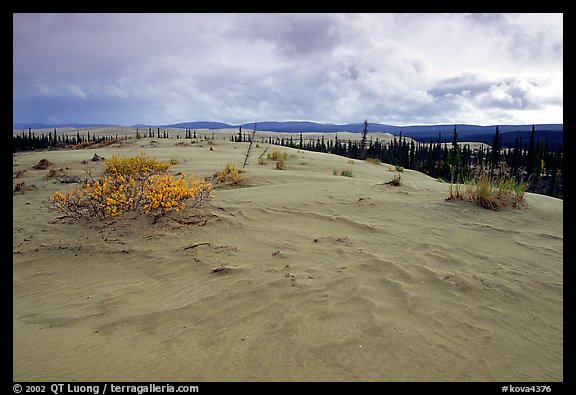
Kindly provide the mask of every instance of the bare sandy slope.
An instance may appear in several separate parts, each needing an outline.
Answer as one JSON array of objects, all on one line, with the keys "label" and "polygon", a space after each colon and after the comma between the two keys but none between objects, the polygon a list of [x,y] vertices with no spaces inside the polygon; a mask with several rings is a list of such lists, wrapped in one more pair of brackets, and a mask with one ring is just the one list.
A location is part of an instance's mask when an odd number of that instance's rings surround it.
[{"label": "bare sandy slope", "polygon": [[[86,177],[82,161],[96,154],[106,157],[138,155],[142,151],[161,160],[178,159],[170,171],[209,176],[229,162],[241,164],[247,144],[218,140],[212,145],[167,139],[144,139],[97,149],[20,153],[13,156],[14,185],[23,182],[22,191],[13,195],[13,377],[15,381],[463,381],[563,381],[563,201],[527,193],[525,207],[494,212],[467,202],[445,202],[449,186],[412,170],[402,171],[400,188],[383,184],[395,175],[387,164],[377,165],[326,154],[271,147],[289,153],[286,170],[276,170],[273,161],[261,166],[256,161],[267,145],[255,148],[248,165],[244,188],[218,189],[203,211],[212,217],[203,225],[182,225],[166,217],[154,225],[150,218],[127,215],[110,222],[74,223],[45,208],[49,194],[79,186],[44,178],[46,171],[31,169],[42,157],[50,160],[68,176]],[[91,172],[97,176],[104,168],[103,162],[90,162]],[[353,178],[332,174],[342,169],[351,169]]]}]

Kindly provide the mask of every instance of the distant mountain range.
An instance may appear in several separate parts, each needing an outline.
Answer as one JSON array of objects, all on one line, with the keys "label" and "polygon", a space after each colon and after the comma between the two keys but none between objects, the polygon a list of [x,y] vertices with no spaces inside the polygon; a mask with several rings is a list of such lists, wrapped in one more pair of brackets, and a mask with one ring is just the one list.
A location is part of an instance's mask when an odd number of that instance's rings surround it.
[{"label": "distant mountain range", "polygon": [[43,129],[58,128],[76,128],[99,127],[110,127],[119,126],[121,125],[107,124],[93,124],[71,123],[50,124],[40,123],[13,123],[13,130]]},{"label": "distant mountain range", "polygon": [[[409,137],[417,141],[425,142],[434,141],[448,142],[452,141],[452,133],[456,125],[459,141],[475,141],[491,144],[497,125],[484,126],[463,124],[397,126],[375,123],[368,123],[368,132],[382,132]],[[322,132],[326,133],[345,132],[360,133],[363,129],[363,123],[338,124],[320,123],[305,121],[289,121],[283,122],[268,121],[256,123],[256,129],[262,131],[297,133],[303,133]],[[254,122],[235,125],[218,122],[187,122],[163,125],[148,125],[140,124],[131,126],[146,128],[151,127],[191,129],[216,129],[243,128],[251,131],[254,127]],[[502,138],[502,144],[507,147],[514,144],[516,137],[521,138],[524,145],[528,144],[532,125],[498,125]],[[551,147],[563,144],[563,124],[535,124],[536,140],[547,140]],[[121,126],[106,124],[89,124],[69,123],[65,124],[19,123],[13,123],[13,130],[56,128],[80,128]]]}]

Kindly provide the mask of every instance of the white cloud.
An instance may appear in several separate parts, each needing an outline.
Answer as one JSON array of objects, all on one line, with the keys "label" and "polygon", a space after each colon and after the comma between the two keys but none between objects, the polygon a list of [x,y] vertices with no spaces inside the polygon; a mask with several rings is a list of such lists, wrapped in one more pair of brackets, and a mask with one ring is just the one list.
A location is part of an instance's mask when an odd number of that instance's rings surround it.
[{"label": "white cloud", "polygon": [[[125,106],[123,122],[169,123],[202,119],[235,123],[261,119],[305,119],[323,122],[355,122],[369,117],[374,121],[393,123],[478,123],[498,117],[496,124],[525,118],[523,122],[533,123],[532,118],[550,116],[549,122],[562,122],[553,118],[562,112],[563,92],[563,46],[562,15],[554,14],[136,14],[15,14],[14,19],[14,99],[19,107],[15,113],[25,115],[26,100],[33,100],[37,95],[75,98],[86,107],[105,109],[107,100],[115,106]],[[107,117],[121,110],[103,111],[100,119],[83,119],[82,105],[75,105],[71,114],[61,107],[59,117],[94,122],[120,122]],[[40,108],[34,108],[34,116],[42,112]],[[95,111],[85,111],[93,118]]]},{"label": "white cloud", "polygon": [[68,90],[72,96],[77,97],[83,99],[85,99],[87,95],[86,94],[80,87],[76,86],[70,86]]}]

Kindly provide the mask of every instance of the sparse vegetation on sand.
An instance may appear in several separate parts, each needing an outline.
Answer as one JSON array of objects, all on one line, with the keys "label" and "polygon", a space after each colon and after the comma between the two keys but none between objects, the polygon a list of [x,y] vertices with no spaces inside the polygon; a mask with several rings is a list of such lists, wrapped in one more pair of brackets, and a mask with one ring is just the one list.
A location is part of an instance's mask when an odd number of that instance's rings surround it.
[{"label": "sparse vegetation on sand", "polygon": [[338,175],[348,177],[350,178],[353,177],[353,171],[350,169],[341,169],[340,171],[336,169],[334,169],[333,172],[334,175]]},{"label": "sparse vegetation on sand", "polygon": [[149,215],[153,215],[156,220],[170,212],[180,213],[188,207],[196,207],[210,197],[212,192],[212,185],[204,180],[194,180],[193,176],[187,177],[183,172],[178,179],[164,171],[171,165],[159,162],[142,154],[138,157],[121,158],[115,157],[106,161],[106,176],[95,179],[91,177],[81,189],[74,189],[67,193],[57,192],[49,197],[49,208],[62,212],[69,217],[82,220],[114,218],[128,211],[141,211]]},{"label": "sparse vegetation on sand", "polygon": [[370,157],[369,157],[365,159],[365,162],[377,165],[380,165],[382,163],[379,159]]},{"label": "sparse vegetation on sand", "polygon": [[217,183],[217,185],[228,184],[237,185],[243,183],[245,180],[244,176],[244,172],[245,171],[230,163],[227,163],[223,169],[216,172],[213,176]]},{"label": "sparse vegetation on sand", "polygon": [[392,180],[385,183],[388,185],[396,186],[400,186],[401,184],[401,176],[399,173],[394,175]]},{"label": "sparse vegetation on sand", "polygon": [[524,197],[527,186],[527,182],[518,182],[512,178],[492,178],[487,174],[480,174],[476,180],[469,180],[462,184],[450,184],[449,196],[445,200],[465,200],[474,202],[483,207],[493,210],[498,210],[509,205],[513,207],[518,207],[524,203]]},{"label": "sparse vegetation on sand", "polygon": [[[212,176],[218,171],[229,174],[242,167],[248,143],[234,143],[222,139],[226,131],[216,132],[215,152],[182,138],[159,138],[153,147],[147,138],[129,140],[105,149],[16,152],[12,157],[13,361],[14,381],[76,380],[146,381],[153,372],[155,380],[174,381],[252,380],[363,381],[455,380],[498,381],[563,381],[563,283],[563,200],[525,193],[527,209],[487,210],[470,201],[445,201],[450,185],[408,167],[398,173],[394,162],[375,165],[356,159],[263,143],[251,153],[242,184],[220,183]],[[139,171],[105,173],[107,160],[141,156],[143,150],[148,156],[147,164],[178,158],[179,163],[141,175]],[[50,195],[72,193],[84,198],[76,206],[72,197],[54,201],[72,214],[47,209]],[[277,171],[266,155],[272,151],[287,152],[287,171]],[[455,175],[453,182],[465,197],[469,185]],[[43,158],[53,163],[45,169],[32,169]],[[502,361],[515,360],[514,369],[502,369]],[[401,186],[385,185],[395,176],[401,177]],[[353,171],[353,179],[341,175],[342,169]],[[196,184],[188,199],[178,200]],[[191,349],[203,358],[189,358]],[[199,143],[205,131],[196,131]],[[92,161],[94,153],[106,159]]]},{"label": "sparse vegetation on sand", "polygon": [[[310,151],[330,153],[350,158],[348,164],[355,164],[354,160],[363,159],[367,157],[366,161],[370,162],[372,158],[398,167],[397,172],[404,168],[419,171],[444,182],[452,182],[462,176],[468,178],[478,168],[488,168],[491,174],[506,175],[526,184],[526,191],[563,198],[563,148],[561,144],[548,144],[547,139],[538,139],[533,125],[528,143],[517,137],[514,144],[502,145],[502,136],[497,125],[491,145],[482,144],[475,148],[474,143],[459,142],[457,129],[455,125],[451,147],[448,140],[439,135],[437,140],[426,142],[417,142],[400,136],[389,141],[369,140],[364,139],[360,142],[351,139],[347,141],[336,135],[333,139],[319,138],[305,138],[300,133],[300,139],[286,138],[269,139],[270,144]],[[365,131],[367,126],[365,121]]]},{"label": "sparse vegetation on sand", "polygon": [[273,152],[267,154],[267,159],[270,160],[276,161],[276,169],[281,170],[285,169],[285,162],[288,157],[288,154],[284,152],[285,153],[281,153],[277,151],[273,151]]}]

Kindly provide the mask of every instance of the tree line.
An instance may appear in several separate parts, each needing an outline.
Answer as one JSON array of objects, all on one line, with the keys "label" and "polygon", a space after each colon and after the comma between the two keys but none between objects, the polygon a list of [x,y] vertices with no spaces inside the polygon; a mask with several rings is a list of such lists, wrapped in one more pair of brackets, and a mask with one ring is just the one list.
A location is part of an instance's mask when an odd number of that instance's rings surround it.
[{"label": "tree line", "polygon": [[[314,139],[304,138],[303,133],[292,134],[288,137],[260,136],[260,142],[305,150],[335,154],[353,159],[374,159],[385,163],[419,171],[433,177],[449,182],[464,182],[475,179],[480,172],[486,172],[494,179],[510,178],[518,183],[526,182],[528,191],[563,198],[563,149],[561,145],[551,147],[546,139],[535,140],[535,126],[532,127],[528,143],[517,137],[513,146],[509,147],[502,146],[502,137],[497,125],[491,146],[481,144],[479,148],[473,148],[468,144],[459,142],[456,125],[452,133],[452,143],[444,142],[440,133],[436,141],[422,142],[407,139],[400,134],[389,141],[368,137],[368,124],[365,120],[360,141],[339,138],[338,134],[332,139],[326,138],[324,134]],[[29,130],[13,136],[12,148],[14,152],[38,149],[48,149],[62,147],[75,147],[114,142],[129,137],[107,134],[98,136],[88,131],[85,136],[77,132],[72,134],[52,132],[37,134]],[[136,130],[136,138],[148,137],[153,138],[170,138],[167,132],[149,127],[148,130]],[[230,140],[234,142],[250,142],[253,133],[243,131],[240,126],[238,133],[231,135]],[[197,139],[196,130],[186,129],[184,138]]]},{"label": "tree line", "polygon": [[[93,144],[105,144],[128,139],[126,134],[119,137],[117,133],[115,135],[109,134],[103,134],[97,135],[88,131],[85,135],[78,132],[69,134],[62,132],[58,133],[56,128],[47,133],[43,132],[39,134],[33,132],[29,127],[28,132],[24,131],[13,136],[12,145],[12,151],[15,152],[44,149],[81,147]],[[172,138],[167,131],[156,128],[149,127],[147,130],[136,128],[136,139],[147,138]],[[196,130],[186,129],[184,138],[194,140],[201,137],[196,132]],[[176,138],[181,139],[180,135],[176,134]],[[212,133],[212,139],[214,139],[214,133]],[[204,139],[208,139],[204,133]]]},{"label": "tree line", "polygon": [[[546,139],[535,141],[535,126],[531,128],[530,138],[527,144],[517,137],[513,147],[502,147],[501,134],[497,126],[491,146],[482,144],[477,148],[473,148],[468,144],[459,142],[457,127],[453,129],[452,143],[442,142],[440,134],[437,141],[419,142],[408,140],[401,134],[390,141],[384,141],[379,139],[367,138],[367,122],[360,141],[349,139],[345,140],[336,136],[332,139],[326,139],[323,135],[314,139],[304,139],[303,133],[286,137],[261,137],[262,142],[305,150],[330,153],[356,159],[366,159],[371,158],[385,163],[419,171],[433,177],[449,182],[464,182],[475,179],[481,172],[488,173],[492,179],[513,179],[516,183],[526,182],[528,191],[563,198],[563,153],[562,146],[550,147]],[[249,141],[249,137],[240,130],[239,134],[231,137],[231,141]]]},{"label": "tree line", "polygon": [[37,134],[28,129],[28,133],[24,131],[20,134],[13,135],[12,146],[12,151],[15,152],[42,149],[77,147],[87,146],[93,144],[104,144],[129,138],[127,135],[118,137],[118,134],[113,135],[109,134],[97,135],[88,131],[86,135],[82,135],[78,130],[75,134],[60,133],[54,128],[52,132]]}]

